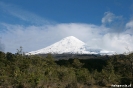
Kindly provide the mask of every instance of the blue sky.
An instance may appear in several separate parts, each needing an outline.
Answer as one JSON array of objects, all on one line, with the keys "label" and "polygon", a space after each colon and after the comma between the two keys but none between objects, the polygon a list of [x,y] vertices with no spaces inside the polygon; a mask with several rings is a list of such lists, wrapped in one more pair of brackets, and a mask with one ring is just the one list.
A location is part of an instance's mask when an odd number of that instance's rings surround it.
[{"label": "blue sky", "polygon": [[[84,23],[101,24],[101,18],[103,17],[103,13],[109,11],[116,14],[117,15],[121,15],[126,18],[125,19],[126,21],[130,19],[131,15],[133,12],[133,7],[132,5],[133,1],[131,0],[125,1],[127,0],[99,0],[101,1],[95,0],[37,0],[39,1],[34,0],[30,1],[32,0],[1,0],[1,4],[5,5],[5,7],[7,7],[6,10],[19,10],[19,9],[33,13],[43,18],[48,20],[52,20],[61,23],[66,23],[73,22]],[[13,14],[10,14],[3,10],[6,8],[1,8],[1,17],[4,18],[0,20],[7,22],[14,23],[14,19],[18,21],[20,19],[16,19],[14,16],[12,19],[11,15]],[[8,18],[8,19],[5,18],[9,17]]]},{"label": "blue sky", "polygon": [[97,48],[101,48],[107,50],[115,51],[118,53],[126,52],[128,46],[129,50],[133,50],[133,15],[133,0],[37,0],[0,0],[0,40],[1,38],[0,45],[0,50],[7,52],[11,52],[15,53],[17,48],[19,48],[19,46],[22,46],[25,52],[27,52],[43,48],[63,38],[71,35],[76,37],[88,44],[89,46]]}]

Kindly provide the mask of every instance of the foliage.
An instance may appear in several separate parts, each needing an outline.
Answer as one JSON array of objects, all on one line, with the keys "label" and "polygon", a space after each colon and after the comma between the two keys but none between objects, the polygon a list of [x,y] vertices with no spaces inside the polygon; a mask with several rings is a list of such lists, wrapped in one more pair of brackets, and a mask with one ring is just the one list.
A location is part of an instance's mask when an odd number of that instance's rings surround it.
[{"label": "foliage", "polygon": [[133,54],[132,53],[128,55],[117,55],[109,56],[105,59],[107,60],[89,59],[80,59],[74,58],[76,59],[62,60],[58,60],[58,61],[53,58],[51,54],[48,54],[46,57],[37,55],[29,55],[31,56],[22,55],[22,48],[17,54],[13,54],[9,52],[5,53],[4,52],[0,52],[0,87],[5,88],[11,87],[16,88],[47,88],[48,86],[52,88],[89,88],[89,87],[94,85],[101,86],[108,86],[112,84],[129,84],[133,81],[132,74],[133,76],[132,69],[132,58]]}]

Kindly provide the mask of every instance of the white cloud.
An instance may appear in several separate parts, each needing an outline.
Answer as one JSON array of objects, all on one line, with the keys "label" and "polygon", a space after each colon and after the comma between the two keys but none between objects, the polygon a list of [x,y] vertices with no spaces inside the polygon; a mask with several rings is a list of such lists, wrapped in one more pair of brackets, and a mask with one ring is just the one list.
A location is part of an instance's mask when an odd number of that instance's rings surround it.
[{"label": "white cloud", "polygon": [[118,53],[122,53],[128,51],[126,50],[127,46],[130,50],[133,50],[132,46],[133,48],[132,42],[133,44],[133,36],[129,35],[131,34],[122,33],[118,34],[114,33],[107,33],[109,34],[105,34],[103,37],[103,42],[104,40],[103,44],[104,42],[103,47],[104,49],[105,47],[108,51],[108,48],[110,50],[114,50]]},{"label": "white cloud", "polygon": [[111,23],[115,18],[115,15],[113,13],[109,12],[105,12],[104,15],[103,19],[102,17],[102,22],[103,24],[107,23]]},{"label": "white cloud", "polygon": [[126,24],[126,27],[129,29],[133,29],[133,20],[132,20]]},{"label": "white cloud", "polygon": [[14,52],[15,54],[17,47],[18,49],[20,45],[21,46],[25,49],[23,50],[28,52],[34,50],[40,49],[45,47],[56,42],[65,37],[73,35],[74,36],[87,43],[89,46],[94,47],[101,48],[107,50],[115,51],[118,53],[122,53],[126,51],[126,47],[127,47],[131,50],[133,50],[133,36],[124,32],[120,33],[109,33],[106,31],[104,31],[109,29],[107,28],[102,26],[98,26],[90,24],[71,23],[66,23],[62,24],[47,25],[39,26],[28,26],[14,25],[4,24],[4,25],[7,29],[7,31],[2,35],[3,37],[3,42],[5,43],[6,47],[6,51]]},{"label": "white cloud", "polygon": [[132,34],[133,34],[133,20],[129,21],[126,25],[126,30],[127,28],[126,32]]},{"label": "white cloud", "polygon": [[110,12],[106,12],[105,11],[104,16],[101,21],[102,21],[102,24],[107,25],[105,24],[110,24],[115,21],[118,21],[116,22],[121,21],[122,21],[123,17],[122,19],[122,16],[117,16],[114,14]]},{"label": "white cloud", "polygon": [[124,31],[125,23],[124,22],[124,18],[121,16],[117,16],[114,14],[110,12],[106,12],[105,11],[104,16],[101,21],[102,21],[102,25],[107,27],[111,30],[108,30],[108,32],[112,32],[117,33],[115,32],[119,33]]}]

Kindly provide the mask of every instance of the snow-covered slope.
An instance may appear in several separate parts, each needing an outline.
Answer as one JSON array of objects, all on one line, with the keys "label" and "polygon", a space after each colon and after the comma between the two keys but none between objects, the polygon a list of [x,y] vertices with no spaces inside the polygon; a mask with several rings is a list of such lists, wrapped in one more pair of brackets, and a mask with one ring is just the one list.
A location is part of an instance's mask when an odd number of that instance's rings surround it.
[{"label": "snow-covered slope", "polygon": [[78,39],[73,36],[68,36],[70,37],[67,37],[51,45],[47,47],[36,51],[32,51],[26,54],[28,55],[43,54],[49,53],[58,54],[68,53],[73,54],[96,54],[105,53],[108,52],[106,53],[111,53],[108,51],[103,52],[105,51],[103,51],[100,49],[92,49],[90,52],[90,50],[86,48],[86,44],[80,40]]}]

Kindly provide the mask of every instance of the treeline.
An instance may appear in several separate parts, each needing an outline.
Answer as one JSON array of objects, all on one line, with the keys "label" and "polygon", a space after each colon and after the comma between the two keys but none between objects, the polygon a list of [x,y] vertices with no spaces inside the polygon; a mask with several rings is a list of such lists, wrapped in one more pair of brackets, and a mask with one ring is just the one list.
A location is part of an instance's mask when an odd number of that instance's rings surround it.
[{"label": "treeline", "polygon": [[83,59],[73,58],[66,60],[54,60],[54,59],[51,54],[49,54],[45,57],[37,55],[25,56],[27,55],[20,54],[18,53],[16,54],[0,52],[0,88],[96,88],[109,87],[113,84],[127,84],[127,85],[132,83],[133,81],[133,53],[132,53],[128,55],[115,55],[106,57],[106,59]]}]

